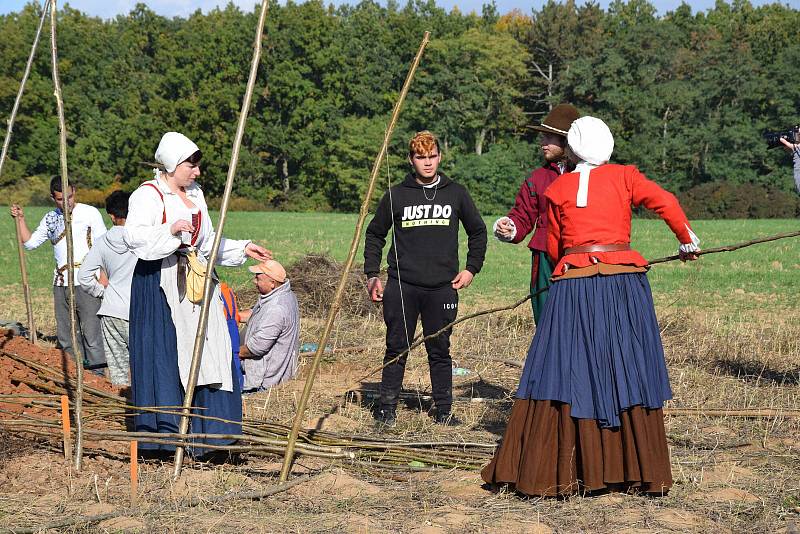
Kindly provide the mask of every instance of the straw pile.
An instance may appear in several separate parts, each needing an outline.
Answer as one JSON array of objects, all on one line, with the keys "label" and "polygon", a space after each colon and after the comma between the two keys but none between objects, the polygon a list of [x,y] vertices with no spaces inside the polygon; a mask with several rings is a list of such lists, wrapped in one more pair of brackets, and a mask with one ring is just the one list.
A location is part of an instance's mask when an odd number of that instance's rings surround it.
[{"label": "straw pile", "polygon": [[[292,288],[298,299],[301,315],[305,317],[326,317],[336,290],[343,265],[325,254],[308,254],[287,268],[287,275],[291,282]],[[379,310],[369,299],[361,266],[353,267],[348,277],[341,303],[340,314],[353,317],[364,317],[377,314]],[[256,290],[250,285],[237,291],[238,298],[242,304],[254,303],[258,297]]]}]

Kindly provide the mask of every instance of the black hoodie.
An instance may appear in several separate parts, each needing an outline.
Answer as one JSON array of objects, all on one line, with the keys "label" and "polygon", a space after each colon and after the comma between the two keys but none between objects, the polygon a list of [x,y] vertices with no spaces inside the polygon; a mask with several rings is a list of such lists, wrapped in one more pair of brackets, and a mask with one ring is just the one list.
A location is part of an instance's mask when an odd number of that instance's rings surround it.
[{"label": "black hoodie", "polygon": [[[388,191],[378,205],[375,215],[366,230],[364,257],[364,272],[369,277],[378,276],[382,251],[394,218],[395,238],[387,256],[390,277],[398,278],[397,262],[400,262],[400,278],[402,282],[429,288],[438,288],[450,283],[460,270],[458,252],[458,222],[461,221],[468,235],[468,249],[466,269],[476,275],[483,265],[487,244],[486,227],[466,188],[439,173],[440,183],[432,188],[425,188],[416,181],[413,174],[409,174],[403,182],[391,188],[391,197]],[[396,246],[398,261],[394,259]]]}]

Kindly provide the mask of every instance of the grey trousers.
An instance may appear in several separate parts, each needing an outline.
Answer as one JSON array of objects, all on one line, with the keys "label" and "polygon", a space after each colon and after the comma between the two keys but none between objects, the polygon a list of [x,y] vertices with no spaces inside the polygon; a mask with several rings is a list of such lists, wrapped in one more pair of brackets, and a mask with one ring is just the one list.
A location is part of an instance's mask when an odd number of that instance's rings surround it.
[{"label": "grey trousers", "polygon": [[128,346],[129,334],[129,322],[126,320],[109,316],[101,316],[103,343],[105,354],[108,364],[109,374],[112,384],[117,385],[130,385],[129,376],[129,350]]},{"label": "grey trousers", "polygon": [[[90,366],[106,364],[106,360],[103,348],[100,317],[96,316],[101,304],[101,299],[90,295],[76,285],[74,290],[76,303],[76,335],[84,359]],[[70,326],[70,310],[68,294],[68,288],[64,286],[54,286],[54,307],[57,326],[57,336],[59,344],[64,351],[74,355],[71,339]]]}]

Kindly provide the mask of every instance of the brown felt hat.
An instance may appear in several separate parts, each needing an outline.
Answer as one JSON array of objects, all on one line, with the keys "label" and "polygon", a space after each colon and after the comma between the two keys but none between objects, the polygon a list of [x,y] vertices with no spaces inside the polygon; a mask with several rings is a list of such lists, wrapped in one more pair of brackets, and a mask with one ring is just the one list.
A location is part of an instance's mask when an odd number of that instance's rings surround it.
[{"label": "brown felt hat", "polygon": [[531,126],[531,129],[546,133],[552,133],[566,137],[572,123],[580,116],[578,110],[573,106],[569,104],[559,104],[550,111],[543,121],[541,125]]}]

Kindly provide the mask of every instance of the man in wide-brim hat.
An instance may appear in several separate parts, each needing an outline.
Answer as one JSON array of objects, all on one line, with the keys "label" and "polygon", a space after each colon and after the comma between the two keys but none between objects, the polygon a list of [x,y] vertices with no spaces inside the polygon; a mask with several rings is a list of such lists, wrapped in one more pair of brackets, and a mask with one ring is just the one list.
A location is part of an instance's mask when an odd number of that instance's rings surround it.
[{"label": "man in wide-brim hat", "polygon": [[[553,266],[546,252],[548,202],[544,195],[545,191],[556,178],[568,169],[565,152],[566,138],[571,125],[579,116],[578,110],[570,104],[559,104],[550,111],[540,125],[533,125],[531,129],[541,132],[539,144],[545,161],[542,166],[532,171],[530,175],[521,185],[513,207],[508,214],[494,222],[493,233],[499,240],[512,243],[520,243],[529,233],[533,234],[528,243],[532,256],[531,280],[530,289],[532,294],[548,285],[552,272]],[[531,299],[534,318],[537,322],[547,297],[547,291]]]}]

